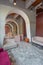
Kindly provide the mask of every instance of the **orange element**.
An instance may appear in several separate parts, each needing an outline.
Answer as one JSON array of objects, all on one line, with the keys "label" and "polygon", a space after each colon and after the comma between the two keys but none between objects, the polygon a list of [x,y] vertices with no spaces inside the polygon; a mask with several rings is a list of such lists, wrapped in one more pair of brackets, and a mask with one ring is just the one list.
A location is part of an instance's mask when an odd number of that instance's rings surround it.
[{"label": "orange element", "polygon": [[29,42],[29,39],[27,38],[24,39],[26,40],[24,41]]},{"label": "orange element", "polygon": [[41,1],[42,0],[37,0],[31,5],[34,6],[38,5]]}]

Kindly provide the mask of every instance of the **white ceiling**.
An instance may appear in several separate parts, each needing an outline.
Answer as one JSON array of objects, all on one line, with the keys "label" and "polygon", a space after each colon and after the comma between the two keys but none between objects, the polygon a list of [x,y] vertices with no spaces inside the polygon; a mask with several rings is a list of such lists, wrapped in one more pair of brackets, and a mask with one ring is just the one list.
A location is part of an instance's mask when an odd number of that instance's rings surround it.
[{"label": "white ceiling", "polygon": [[[10,6],[15,6],[13,4],[13,0],[0,0],[0,4],[2,4]],[[24,2],[20,0],[16,0],[17,5],[15,5],[23,8],[25,8],[25,2]]]},{"label": "white ceiling", "polygon": [[[30,7],[30,9],[37,9],[37,8],[40,4],[39,4],[35,8],[33,6],[30,5],[37,0],[26,0],[26,1],[22,1],[22,0],[16,0],[17,5],[15,5],[22,8],[25,8],[28,9]],[[13,0],[0,0],[0,4],[8,5],[8,6],[13,6],[14,7],[14,5],[13,5]],[[30,6],[31,6],[31,7]],[[43,7],[42,7],[43,8]]]},{"label": "white ceiling", "polygon": [[[24,1],[20,0],[16,0],[17,5],[15,5],[23,8],[29,8],[33,2],[37,1],[35,0],[28,0]],[[0,4],[2,4],[10,6],[15,6],[13,4],[13,0],[0,0]]]}]

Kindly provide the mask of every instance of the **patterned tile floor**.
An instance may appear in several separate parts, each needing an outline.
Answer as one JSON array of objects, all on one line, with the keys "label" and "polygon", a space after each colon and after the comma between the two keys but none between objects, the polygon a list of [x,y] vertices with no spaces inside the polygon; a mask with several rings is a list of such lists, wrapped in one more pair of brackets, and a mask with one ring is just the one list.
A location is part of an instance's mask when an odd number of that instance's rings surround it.
[{"label": "patterned tile floor", "polygon": [[18,47],[16,48],[11,49],[11,52],[14,57],[14,58],[16,61],[16,65],[43,65],[43,49],[41,49],[37,47],[34,45],[31,44],[33,43],[20,42],[18,42]]}]

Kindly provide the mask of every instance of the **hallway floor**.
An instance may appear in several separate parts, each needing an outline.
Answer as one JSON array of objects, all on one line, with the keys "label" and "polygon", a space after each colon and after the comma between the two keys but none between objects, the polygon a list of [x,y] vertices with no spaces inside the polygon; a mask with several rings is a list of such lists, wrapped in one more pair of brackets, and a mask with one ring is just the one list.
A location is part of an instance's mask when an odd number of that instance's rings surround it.
[{"label": "hallway floor", "polygon": [[41,49],[37,47],[36,46],[31,44],[32,43],[21,42],[17,43],[19,44],[17,48],[13,49],[11,49],[11,52],[14,57],[14,58],[16,61],[16,65],[43,65],[43,49]]}]

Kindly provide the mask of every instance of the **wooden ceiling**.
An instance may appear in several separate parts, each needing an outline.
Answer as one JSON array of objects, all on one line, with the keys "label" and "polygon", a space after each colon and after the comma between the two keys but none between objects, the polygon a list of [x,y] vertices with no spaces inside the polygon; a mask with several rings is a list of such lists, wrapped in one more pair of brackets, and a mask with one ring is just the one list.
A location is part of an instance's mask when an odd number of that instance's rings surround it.
[{"label": "wooden ceiling", "polygon": [[25,2],[27,0],[21,0]]},{"label": "wooden ceiling", "polygon": [[[31,6],[35,7],[43,1],[43,0],[36,0]],[[41,8],[37,8],[36,11],[37,14],[41,12],[43,12],[43,9]],[[17,15],[13,13],[12,13],[11,15]],[[27,1],[25,0],[21,0],[25,2]]]},{"label": "wooden ceiling", "polygon": [[[37,0],[31,5],[34,7],[35,7],[43,1],[41,0]],[[40,8],[40,5],[39,8],[36,9],[36,14],[41,13],[39,12],[43,12],[43,8]]]},{"label": "wooden ceiling", "polygon": [[34,6],[34,7],[39,4],[42,0],[37,0],[31,5]]},{"label": "wooden ceiling", "polygon": [[[35,6],[39,4],[42,0],[37,0],[31,5],[34,6]],[[25,2],[27,0],[21,0]]]},{"label": "wooden ceiling", "polygon": [[[36,0],[31,6],[35,7],[43,1],[43,0]],[[41,12],[43,12],[43,9],[41,8],[37,8],[36,11],[37,14]],[[17,14],[12,13],[11,15],[13,16]],[[20,0],[26,2],[28,0]]]}]

